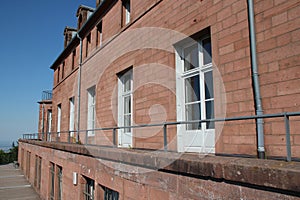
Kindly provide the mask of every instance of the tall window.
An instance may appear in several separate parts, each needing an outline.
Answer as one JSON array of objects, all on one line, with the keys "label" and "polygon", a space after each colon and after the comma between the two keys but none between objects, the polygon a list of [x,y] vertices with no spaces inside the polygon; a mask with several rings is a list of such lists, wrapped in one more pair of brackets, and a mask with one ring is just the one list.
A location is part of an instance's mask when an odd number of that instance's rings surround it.
[{"label": "tall window", "polygon": [[131,9],[130,0],[123,0],[122,4],[123,6],[122,10],[123,12],[122,16],[123,20],[123,25],[127,25],[130,21],[130,17]]},{"label": "tall window", "polygon": [[60,103],[57,107],[57,136],[60,137],[61,125],[61,105]]},{"label": "tall window", "polygon": [[87,123],[87,129],[92,131],[90,131],[88,132],[88,136],[93,136],[94,134],[93,128],[94,130],[95,128],[95,116],[96,118],[95,104],[96,100],[95,99],[95,86],[94,86],[88,89],[88,107],[87,112],[88,110]]},{"label": "tall window", "polygon": [[62,79],[64,79],[64,75],[65,67],[65,61],[63,61],[61,71],[62,75]]},{"label": "tall window", "polygon": [[84,199],[87,200],[94,200],[94,180],[90,179],[86,177],[85,178],[85,186],[83,194],[84,194]]},{"label": "tall window", "polygon": [[[177,71],[180,72],[177,83],[177,96],[178,100],[177,107],[177,116],[178,120],[190,121],[210,119],[214,118],[214,95],[213,72],[212,65],[211,42],[210,35],[205,37],[203,37],[197,41],[192,41],[181,46],[177,52],[178,57],[177,62]],[[203,152],[210,151],[214,151],[214,136],[214,132],[208,130],[214,130],[215,127],[214,122],[208,122],[206,123],[199,123],[187,124],[185,128],[183,146],[186,147],[185,151],[194,151],[194,150]]]},{"label": "tall window", "polygon": [[26,166],[26,173],[28,180],[30,177],[30,171],[31,165],[30,167],[31,161],[31,152],[27,151],[27,155]]},{"label": "tall window", "polygon": [[41,179],[41,168],[42,158],[36,155],[35,162],[35,178],[34,183],[35,187],[39,190],[40,189]]},{"label": "tall window", "polygon": [[72,54],[72,70],[74,70],[75,66],[76,53],[76,49],[75,49]]},{"label": "tall window", "polygon": [[56,178],[57,182],[57,186],[56,184],[57,188],[57,199],[60,200],[62,199],[62,168],[61,166],[57,166],[57,180]]},{"label": "tall window", "polygon": [[60,81],[60,67],[58,67],[57,70],[57,83],[61,82]]},{"label": "tall window", "polygon": [[47,113],[48,119],[47,123],[49,124],[47,124],[48,130],[48,138],[47,136],[48,141],[51,141],[51,133],[52,119],[52,110],[48,110]]},{"label": "tall window", "polygon": [[74,122],[75,116],[75,105],[74,103],[75,97],[71,97],[69,100],[69,111],[70,109],[69,118],[69,128],[70,134],[73,138],[74,134],[74,126],[75,124],[74,125],[75,120]]},{"label": "tall window", "polygon": [[50,191],[49,196],[50,200],[54,200],[55,198],[54,188],[55,174],[55,167],[54,163],[50,162],[50,180],[49,178],[50,184],[49,183],[50,189]]},{"label": "tall window", "polygon": [[89,49],[91,42],[91,34],[88,34],[86,38],[86,58],[88,55]]},{"label": "tall window", "polygon": [[[132,95],[133,79],[132,68],[119,76],[118,97],[118,125],[122,127],[127,127],[132,125]],[[131,128],[126,128],[122,129],[119,129],[119,146],[121,146],[128,147],[132,145],[132,137]]]},{"label": "tall window", "polygon": [[96,42],[96,46],[100,46],[101,48],[102,44],[102,21],[100,21],[100,22],[97,26],[97,33]]}]

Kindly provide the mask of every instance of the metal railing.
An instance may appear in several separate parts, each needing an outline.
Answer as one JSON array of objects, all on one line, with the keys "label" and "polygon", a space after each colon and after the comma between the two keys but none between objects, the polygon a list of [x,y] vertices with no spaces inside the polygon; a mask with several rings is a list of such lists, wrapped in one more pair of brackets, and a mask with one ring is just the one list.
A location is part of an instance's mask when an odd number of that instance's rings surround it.
[{"label": "metal railing", "polygon": [[43,91],[42,94],[42,100],[51,100],[52,98],[52,90],[46,90],[48,91]]},{"label": "metal railing", "polygon": [[[116,131],[120,129],[142,128],[153,127],[157,127],[161,126],[163,129],[163,145],[164,151],[168,151],[168,142],[167,140],[168,136],[167,129],[169,126],[182,125],[198,123],[215,122],[237,121],[246,120],[253,120],[267,118],[283,118],[284,120],[285,131],[286,147],[286,153],[287,151],[286,159],[289,163],[292,159],[291,151],[290,128],[290,117],[295,116],[300,116],[300,112],[284,112],[286,113],[270,114],[247,116],[234,117],[224,118],[219,118],[202,120],[188,121],[168,122],[153,124],[145,124],[130,126],[116,127],[100,128],[87,130],[73,131],[69,131],[55,132],[47,133],[47,141],[52,141],[59,142],[61,134],[66,133],[68,134],[68,143],[74,143],[74,141],[71,141],[71,138],[76,138],[76,134],[84,133],[84,140],[86,145],[88,145],[88,137],[89,132],[106,131],[111,131],[112,135],[112,147],[117,147],[116,140]],[[39,133],[32,134],[23,134],[23,139],[40,139],[38,135],[42,135],[42,139],[44,140],[45,134]],[[100,146],[102,145],[97,145]]]}]

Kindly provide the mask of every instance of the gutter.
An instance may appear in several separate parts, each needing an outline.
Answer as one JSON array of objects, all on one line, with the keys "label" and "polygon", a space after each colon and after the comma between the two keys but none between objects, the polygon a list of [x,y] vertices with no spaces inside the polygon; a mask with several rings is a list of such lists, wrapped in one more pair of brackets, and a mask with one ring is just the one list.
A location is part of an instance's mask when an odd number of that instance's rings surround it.
[{"label": "gutter", "polygon": [[[254,18],[254,9],[253,0],[246,0],[248,1],[248,5],[249,27],[250,44],[251,56],[251,65],[252,75],[253,87],[255,98],[255,103],[256,115],[263,115],[263,112],[261,98],[260,86],[258,69],[257,62],[256,41],[255,21]],[[257,136],[257,148],[258,158],[263,159],[265,158],[264,135],[263,119],[261,118],[256,120]]]}]

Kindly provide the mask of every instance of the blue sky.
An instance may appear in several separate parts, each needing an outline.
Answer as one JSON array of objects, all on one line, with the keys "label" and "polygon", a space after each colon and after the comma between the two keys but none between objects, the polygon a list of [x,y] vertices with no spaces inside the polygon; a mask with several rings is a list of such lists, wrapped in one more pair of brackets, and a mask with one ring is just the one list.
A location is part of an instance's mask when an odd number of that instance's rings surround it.
[{"label": "blue sky", "polygon": [[37,132],[38,124],[38,106],[37,102],[41,99],[42,91],[52,89],[53,75],[53,71],[49,68],[63,49],[63,31],[66,26],[77,27],[76,11],[80,4],[95,7],[96,0],[29,0],[25,1],[21,0],[1,0],[0,22],[1,26],[0,31],[0,36],[1,40],[0,47],[0,89],[1,93],[0,104],[0,143],[7,142],[10,144],[20,138],[23,133]]}]

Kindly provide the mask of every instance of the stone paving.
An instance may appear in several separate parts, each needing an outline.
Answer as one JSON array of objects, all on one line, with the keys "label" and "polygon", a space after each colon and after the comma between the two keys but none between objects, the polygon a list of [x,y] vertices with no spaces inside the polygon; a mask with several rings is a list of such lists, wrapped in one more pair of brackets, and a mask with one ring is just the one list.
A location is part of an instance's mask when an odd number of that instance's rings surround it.
[{"label": "stone paving", "polygon": [[23,175],[21,170],[17,168],[15,168],[13,164],[9,164],[5,165],[0,165],[0,200],[40,200],[39,196],[35,191],[30,184]]}]

